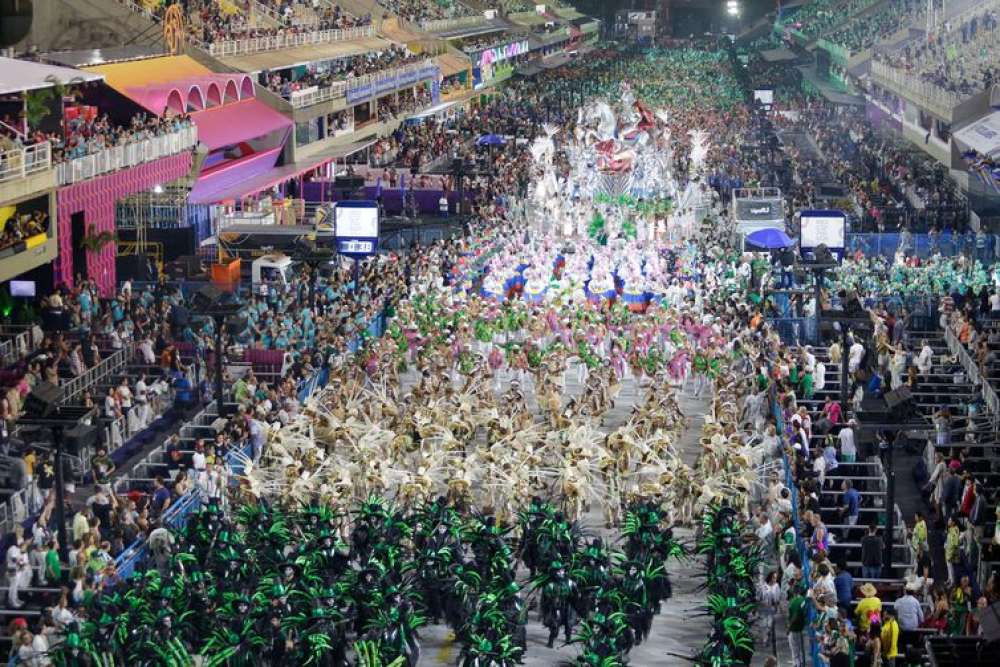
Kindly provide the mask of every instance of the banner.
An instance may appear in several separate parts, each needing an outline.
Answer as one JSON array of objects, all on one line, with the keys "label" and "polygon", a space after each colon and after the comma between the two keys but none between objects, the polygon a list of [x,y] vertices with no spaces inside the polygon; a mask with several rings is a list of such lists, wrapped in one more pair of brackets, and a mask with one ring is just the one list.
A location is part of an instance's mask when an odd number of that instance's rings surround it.
[{"label": "banner", "polygon": [[418,69],[409,69],[402,72],[379,75],[373,75],[373,77],[360,77],[355,84],[349,79],[347,83],[346,99],[347,103],[352,105],[400,88],[409,87],[421,81],[428,79],[436,79],[441,72],[436,65],[428,65]]}]

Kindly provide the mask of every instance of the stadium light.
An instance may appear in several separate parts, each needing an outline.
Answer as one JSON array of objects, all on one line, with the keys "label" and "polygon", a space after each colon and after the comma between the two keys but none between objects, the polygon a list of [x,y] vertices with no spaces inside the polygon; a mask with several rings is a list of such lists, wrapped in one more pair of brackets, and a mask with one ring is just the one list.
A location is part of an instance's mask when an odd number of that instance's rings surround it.
[{"label": "stadium light", "polygon": [[740,12],[740,7],[736,4],[732,3],[727,6],[727,13],[731,16],[738,16]]}]

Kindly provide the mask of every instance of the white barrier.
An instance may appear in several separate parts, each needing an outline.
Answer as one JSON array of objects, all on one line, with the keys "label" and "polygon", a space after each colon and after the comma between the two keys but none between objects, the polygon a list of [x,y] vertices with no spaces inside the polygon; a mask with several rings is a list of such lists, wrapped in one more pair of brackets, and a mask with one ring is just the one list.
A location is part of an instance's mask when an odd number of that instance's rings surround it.
[{"label": "white barrier", "polygon": [[41,172],[51,168],[51,145],[46,141],[22,148],[14,148],[0,153],[0,182],[22,179],[29,175]]},{"label": "white barrier", "polygon": [[221,58],[225,57],[250,54],[296,47],[368,38],[373,37],[375,33],[373,25],[343,30],[329,30],[300,33],[292,33],[269,36],[220,41],[208,45],[207,50],[212,56]]},{"label": "white barrier", "polygon": [[57,184],[61,186],[76,183],[108,173],[129,168],[188,150],[197,145],[197,128],[192,125],[178,131],[109,148],[93,154],[69,160],[57,166]]}]

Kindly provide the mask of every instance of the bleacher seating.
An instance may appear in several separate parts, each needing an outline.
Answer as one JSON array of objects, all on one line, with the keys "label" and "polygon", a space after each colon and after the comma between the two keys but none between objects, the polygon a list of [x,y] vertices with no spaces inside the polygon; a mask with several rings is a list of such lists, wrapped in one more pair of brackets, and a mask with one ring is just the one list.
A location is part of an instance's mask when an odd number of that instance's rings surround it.
[{"label": "bleacher seating", "polygon": [[871,11],[853,18],[839,26],[824,37],[829,41],[844,48],[850,53],[856,53],[870,48],[882,40],[892,35],[924,15],[927,4],[916,0],[891,0]]}]

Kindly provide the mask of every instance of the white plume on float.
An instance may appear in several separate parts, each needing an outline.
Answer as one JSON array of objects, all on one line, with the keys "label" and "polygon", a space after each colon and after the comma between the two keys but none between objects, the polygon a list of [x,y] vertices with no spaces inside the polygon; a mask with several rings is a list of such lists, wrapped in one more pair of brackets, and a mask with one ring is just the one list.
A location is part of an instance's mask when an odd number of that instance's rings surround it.
[{"label": "white plume on float", "polygon": [[[671,200],[678,220],[683,208],[688,215],[701,204],[702,194],[696,182],[704,168],[711,145],[711,137],[706,130],[692,130],[683,139],[690,143],[688,169],[679,171],[675,162],[675,137],[671,130],[671,111],[664,108],[651,110],[636,100],[630,88],[623,85],[620,98],[613,101],[598,99],[578,109],[573,131],[560,134],[560,126],[547,123],[529,146],[535,173],[523,209],[528,227],[541,231],[557,229],[565,236],[582,235],[597,211],[603,215],[610,232],[621,228],[630,219],[642,238],[651,238],[647,222],[626,207],[607,206],[610,201],[623,199],[647,203]],[[692,227],[691,220],[677,226],[685,236]]]}]

